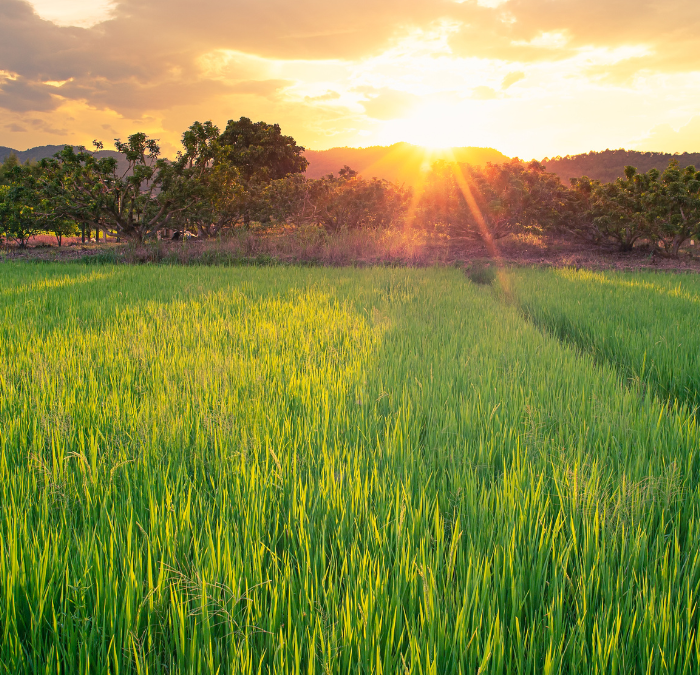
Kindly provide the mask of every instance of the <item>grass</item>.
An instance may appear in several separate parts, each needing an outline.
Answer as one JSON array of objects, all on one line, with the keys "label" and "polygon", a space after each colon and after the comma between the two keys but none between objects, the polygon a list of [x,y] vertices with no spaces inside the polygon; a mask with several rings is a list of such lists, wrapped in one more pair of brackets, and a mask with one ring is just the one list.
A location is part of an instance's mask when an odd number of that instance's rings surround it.
[{"label": "grass", "polygon": [[598,360],[612,363],[629,382],[648,387],[662,399],[681,402],[695,409],[700,405],[700,334],[698,320],[700,308],[700,277],[693,275],[667,275],[649,272],[637,273],[601,272],[567,269],[538,270],[530,268],[517,270],[510,275],[511,287],[526,315],[533,321],[563,339],[590,353]]},{"label": "grass", "polygon": [[240,268],[24,265],[6,263],[0,295],[0,673],[523,673],[696,672],[700,664],[697,599],[700,588],[700,553],[697,421],[681,406],[667,406],[639,388],[627,387],[616,368],[539,331],[490,287],[474,285],[457,269],[334,269],[279,267]]},{"label": "grass", "polygon": [[155,263],[186,265],[212,265],[223,266],[283,264],[340,266],[347,265],[367,266],[378,265],[412,265],[425,266],[452,261],[456,258],[445,240],[430,240],[427,233],[409,228],[397,230],[364,230],[350,231],[329,235],[322,227],[285,228],[271,231],[241,231],[215,239],[149,242],[142,246],[127,245],[108,248],[99,252],[95,249],[72,258],[82,264]]}]

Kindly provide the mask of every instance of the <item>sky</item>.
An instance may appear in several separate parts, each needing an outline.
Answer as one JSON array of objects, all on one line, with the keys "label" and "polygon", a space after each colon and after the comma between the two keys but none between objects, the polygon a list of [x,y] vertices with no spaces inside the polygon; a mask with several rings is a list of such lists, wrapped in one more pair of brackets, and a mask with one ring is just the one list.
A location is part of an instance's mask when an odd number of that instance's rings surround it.
[{"label": "sky", "polygon": [[526,159],[618,148],[673,152],[700,152],[700,2],[693,0],[357,0],[350,2],[303,0],[0,0],[0,144],[21,150],[38,145],[67,143],[86,144],[97,138],[111,148],[114,140],[142,130],[159,139],[165,156],[175,155],[182,132],[193,122],[211,120],[223,129],[227,120],[243,116],[276,124],[308,149],[386,145],[401,141],[429,147],[486,146]]}]

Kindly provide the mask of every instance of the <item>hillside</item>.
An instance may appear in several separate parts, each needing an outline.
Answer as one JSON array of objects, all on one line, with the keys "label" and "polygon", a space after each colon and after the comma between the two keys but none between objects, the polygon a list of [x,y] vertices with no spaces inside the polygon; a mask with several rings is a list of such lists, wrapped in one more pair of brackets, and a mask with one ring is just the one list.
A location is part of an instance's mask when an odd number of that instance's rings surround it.
[{"label": "hillside", "polygon": [[317,178],[330,173],[335,173],[346,164],[367,178],[378,177],[400,184],[414,185],[420,182],[421,171],[429,167],[431,162],[440,159],[449,159],[483,166],[486,162],[501,163],[510,159],[498,151],[490,148],[467,147],[436,151],[405,143],[397,143],[390,146],[375,146],[363,148],[340,147],[322,151],[306,150],[305,155],[310,164],[305,174],[311,178]]},{"label": "hillside", "polygon": [[683,168],[689,165],[700,166],[700,153],[670,154],[666,153],[631,151],[620,149],[559,157],[547,158],[542,160],[548,171],[558,174],[563,182],[568,184],[570,178],[586,175],[590,178],[599,180],[603,182],[611,182],[622,176],[625,166],[630,165],[636,168],[641,172],[645,172],[653,168],[663,171],[671,159],[677,159]]},{"label": "hillside", "polygon": [[[382,178],[398,184],[418,185],[422,173],[434,160],[449,159],[482,166],[488,162],[501,163],[510,158],[493,148],[466,147],[435,151],[406,143],[397,143],[390,146],[375,146],[363,148],[341,147],[321,151],[305,150],[305,156],[310,163],[305,175],[311,179],[336,172],[346,164],[367,178],[375,177]],[[585,175],[608,183],[622,176],[625,165],[632,165],[643,173],[652,168],[665,169],[670,159],[677,159],[683,167],[690,165],[700,167],[700,153],[670,154],[666,153],[631,151],[620,149],[546,158],[542,160],[548,171],[558,174],[564,183],[568,184],[570,178]],[[21,162],[36,161],[51,156],[63,149],[64,145],[44,145],[21,151],[0,145],[0,163],[13,152]],[[121,167],[126,168],[122,155],[114,150],[105,150],[95,153],[99,157],[111,156],[118,159]]]},{"label": "hillside", "polygon": [[[23,151],[19,151],[5,146],[0,146],[0,162],[4,161],[10,154],[15,154],[20,162],[24,163],[28,161],[38,161],[42,159],[51,157],[62,150],[66,144],[60,145],[47,145],[34,147]],[[126,169],[126,162],[121,153],[113,150],[103,150],[94,153],[98,158],[107,157],[113,157],[117,159],[120,167],[124,170]]]}]

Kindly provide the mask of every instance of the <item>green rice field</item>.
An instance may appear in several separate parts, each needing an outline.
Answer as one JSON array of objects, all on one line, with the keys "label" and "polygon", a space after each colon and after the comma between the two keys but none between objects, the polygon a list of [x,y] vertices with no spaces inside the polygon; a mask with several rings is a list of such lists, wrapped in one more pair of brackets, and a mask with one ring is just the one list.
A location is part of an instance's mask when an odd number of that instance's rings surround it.
[{"label": "green rice field", "polygon": [[527,674],[554,673],[700,673],[700,526],[698,390],[700,280],[694,277],[542,270],[507,270],[493,286],[477,286],[455,268],[407,269],[237,268],[0,264],[0,673],[112,674],[237,673]]}]

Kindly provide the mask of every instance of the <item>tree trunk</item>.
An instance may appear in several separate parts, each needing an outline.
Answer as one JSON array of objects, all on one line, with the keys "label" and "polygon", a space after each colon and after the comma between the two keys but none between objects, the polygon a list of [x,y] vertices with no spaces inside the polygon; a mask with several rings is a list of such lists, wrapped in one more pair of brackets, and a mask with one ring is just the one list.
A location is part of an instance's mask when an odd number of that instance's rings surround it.
[{"label": "tree trunk", "polygon": [[674,237],[672,244],[671,253],[671,257],[677,258],[679,253],[680,246],[685,242],[685,238],[680,235]]},{"label": "tree trunk", "polygon": [[85,225],[83,222],[81,227],[82,233],[82,241],[83,245],[85,243],[86,229]]}]

